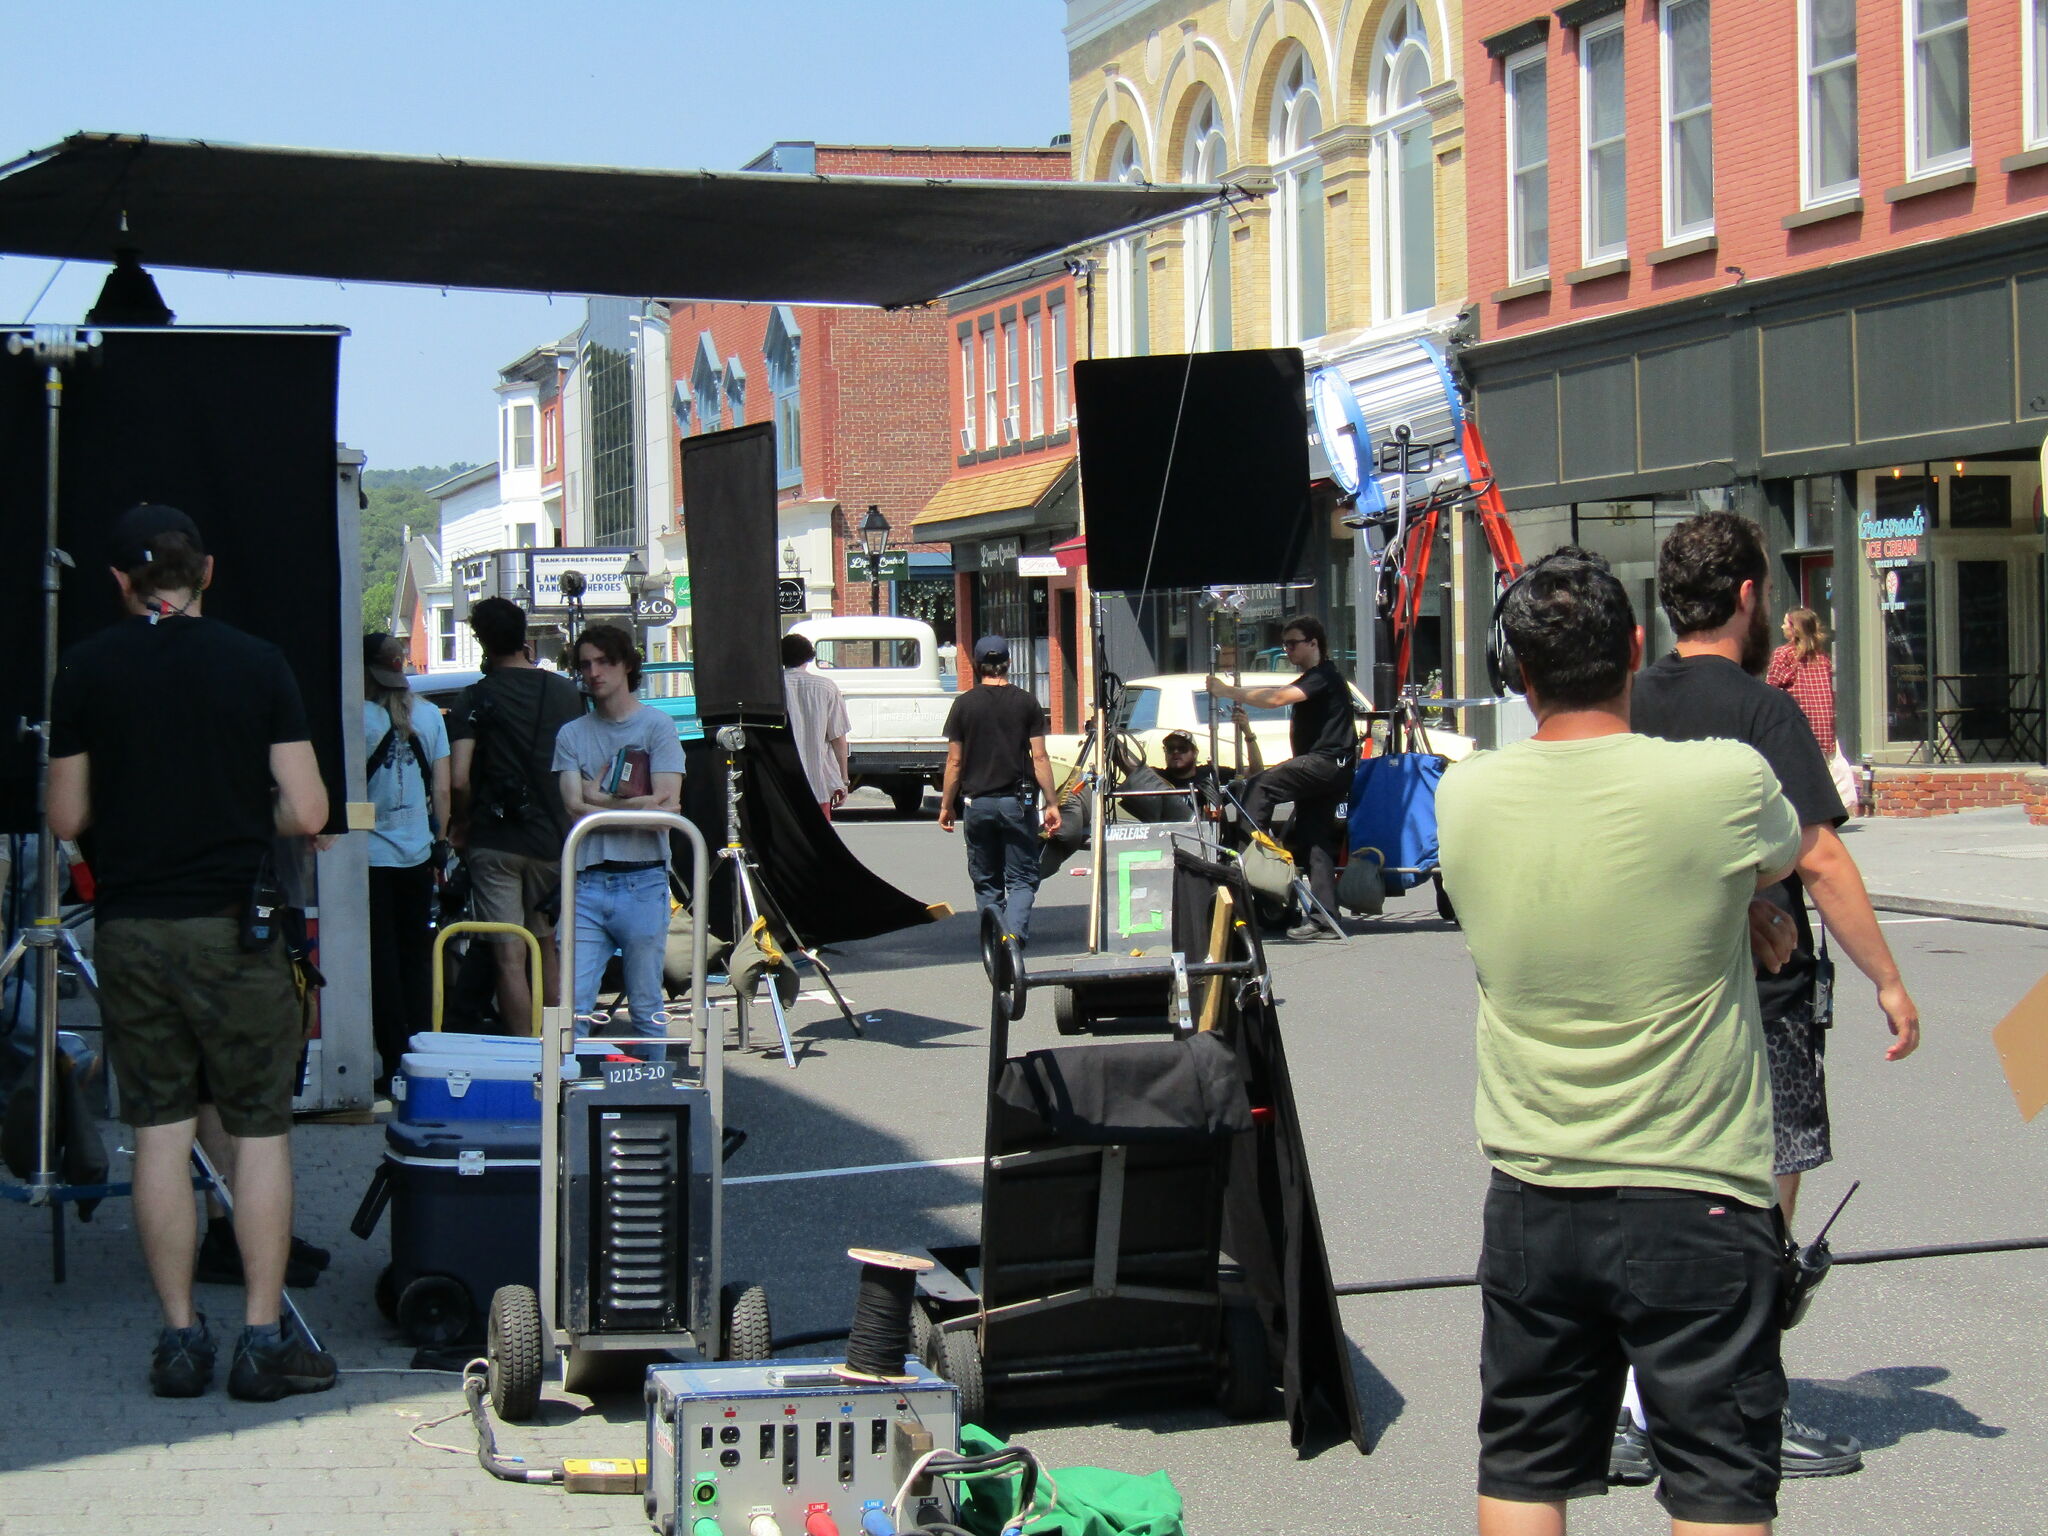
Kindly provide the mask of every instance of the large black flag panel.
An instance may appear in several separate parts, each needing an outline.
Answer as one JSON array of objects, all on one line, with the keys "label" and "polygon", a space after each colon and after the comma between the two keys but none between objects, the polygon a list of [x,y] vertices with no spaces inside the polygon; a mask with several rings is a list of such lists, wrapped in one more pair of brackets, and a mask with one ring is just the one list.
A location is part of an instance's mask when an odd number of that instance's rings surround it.
[{"label": "large black flag panel", "polygon": [[[75,564],[61,572],[60,651],[123,616],[108,565],[107,532],[120,511],[144,501],[172,504],[193,516],[217,565],[204,612],[280,646],[299,680],[337,831],[344,798],[339,602],[342,561],[337,529],[336,400],[339,335],[332,331],[182,331],[167,329],[104,332],[100,346],[63,371],[59,466],[59,544]],[[46,500],[45,369],[31,357],[11,355],[0,345],[0,611],[0,799],[0,831],[35,831],[34,747],[16,727],[41,716],[44,667],[41,582]]]},{"label": "large black flag panel", "polygon": [[1306,402],[1301,351],[1286,348],[1097,360],[1078,363],[1074,369],[1090,581],[1098,591],[1128,592],[1287,582],[1307,574],[1311,544]]},{"label": "large black flag panel", "polygon": [[775,443],[771,424],[760,423],[685,439],[681,455],[687,545],[697,619],[692,627],[695,656],[693,683],[699,717],[709,727],[725,720],[780,721],[785,715],[777,602]]}]

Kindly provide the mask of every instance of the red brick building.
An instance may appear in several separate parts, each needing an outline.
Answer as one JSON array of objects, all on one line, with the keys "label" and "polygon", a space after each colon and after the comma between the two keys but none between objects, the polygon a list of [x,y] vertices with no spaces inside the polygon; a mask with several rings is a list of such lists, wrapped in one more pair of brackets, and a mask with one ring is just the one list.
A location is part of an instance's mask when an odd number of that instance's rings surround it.
[{"label": "red brick building", "polygon": [[2048,0],[1796,0],[1762,8],[1741,0],[1579,0],[1548,12],[1524,0],[1467,0],[1469,245],[1475,341],[1462,355],[1497,473],[1531,552],[1574,538],[1613,559],[1660,644],[1669,638],[1654,604],[1654,549],[1671,524],[1704,508],[1732,506],[1760,519],[1782,564],[1775,607],[1812,606],[1834,629],[1839,733],[1846,753],[1877,765],[1899,804],[1930,765],[2009,783],[2044,761],[2041,460],[2048,419]]},{"label": "red brick building", "polygon": [[[890,312],[855,308],[672,301],[668,306],[674,428],[678,437],[762,420],[776,423],[780,509],[778,532],[785,578],[802,587],[801,613],[869,612],[870,586],[863,569],[849,578],[848,554],[860,554],[859,525],[871,505],[887,518],[892,532],[878,595],[881,610],[932,618],[943,642],[952,638],[952,563],[947,545],[920,538],[911,525],[952,468],[949,386],[952,346],[948,316],[938,308]],[[797,174],[1065,180],[1071,172],[1065,148],[922,148],[781,143],[742,169]]]}]

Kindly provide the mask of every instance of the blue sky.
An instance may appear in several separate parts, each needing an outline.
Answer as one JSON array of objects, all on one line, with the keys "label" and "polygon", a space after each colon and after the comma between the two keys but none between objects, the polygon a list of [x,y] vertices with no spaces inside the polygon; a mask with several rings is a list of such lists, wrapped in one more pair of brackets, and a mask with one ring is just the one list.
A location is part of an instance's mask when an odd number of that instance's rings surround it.
[{"label": "blue sky", "polygon": [[[733,170],[775,141],[1042,145],[1068,127],[1063,5],[1056,0],[745,0],[584,0],[580,3],[456,0],[300,0],[98,0],[37,4],[6,5],[7,84],[0,92],[0,163],[85,129],[325,148],[550,162]],[[377,468],[487,459],[493,454],[495,369],[579,323],[579,301],[159,271],[159,285],[181,323],[344,324],[340,434]],[[0,256],[0,323],[77,321],[95,298],[105,268]]]}]

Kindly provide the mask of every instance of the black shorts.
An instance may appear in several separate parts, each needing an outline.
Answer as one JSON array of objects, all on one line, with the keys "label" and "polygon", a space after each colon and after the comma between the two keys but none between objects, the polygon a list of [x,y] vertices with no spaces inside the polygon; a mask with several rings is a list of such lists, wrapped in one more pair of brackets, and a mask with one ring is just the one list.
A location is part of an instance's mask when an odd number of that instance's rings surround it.
[{"label": "black shorts", "polygon": [[1507,1501],[1548,1502],[1603,1492],[1627,1366],[1633,1365],[1662,1482],[1657,1497],[1674,1519],[1738,1524],[1775,1518],[1779,1480],[1780,1418],[1786,1399],[1776,1309],[1781,1281],[1778,1213],[1713,1194],[1652,1188],[1564,1189],[1528,1184],[1496,1171],[1488,1192],[1479,1279],[1483,1297],[1479,1493]]},{"label": "black shorts", "polygon": [[1765,1015],[1763,1027],[1772,1092],[1775,1148],[1773,1174],[1804,1173],[1825,1164],[1832,1159],[1831,1131],[1824,1079],[1825,1027],[1815,1022],[1811,1002],[1801,1002],[1777,1017]]}]

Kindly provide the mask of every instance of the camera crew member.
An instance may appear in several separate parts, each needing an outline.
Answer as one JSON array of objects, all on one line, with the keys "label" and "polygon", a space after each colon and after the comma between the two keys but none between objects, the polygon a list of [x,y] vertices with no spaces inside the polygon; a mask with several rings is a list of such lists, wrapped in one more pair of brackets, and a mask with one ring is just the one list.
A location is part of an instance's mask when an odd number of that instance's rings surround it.
[{"label": "camera crew member", "polygon": [[1777,1510],[1779,1418],[1787,1392],[1779,1355],[1782,1232],[1771,1175],[1772,1101],[1749,948],[1749,901],[1791,868],[1803,845],[1798,820],[1764,759],[1737,741],[1668,742],[1630,732],[1629,686],[1643,643],[1623,587],[1599,557],[1568,546],[1535,563],[1503,598],[1500,618],[1539,728],[1534,737],[1453,766],[1437,793],[1442,872],[1479,975],[1477,1131],[1493,1170],[1483,1218],[1479,1530],[1482,1536],[1562,1536],[1567,1499],[1603,1492],[1626,1366],[1635,1367],[1672,1528],[1764,1536]]},{"label": "camera crew member", "polygon": [[[1010,652],[1006,639],[986,634],[973,645],[977,685],[954,700],[943,730],[949,744],[942,786],[939,825],[946,832],[954,830],[964,797],[968,868],[980,911],[995,911],[1005,930],[1024,945],[1041,876],[1040,838],[1057,834],[1062,821],[1045,744],[1046,717],[1035,696],[1009,683]],[[1040,808],[1034,816],[1033,795]]]},{"label": "camera crew member", "polygon": [[105,1043],[136,1138],[133,1194],[137,1229],[164,1318],[149,1377],[158,1396],[198,1396],[211,1383],[217,1348],[191,1300],[197,1229],[189,1166],[203,1079],[234,1148],[235,1231],[246,1281],[245,1319],[226,1385],[233,1396],[264,1401],[333,1386],[336,1363],[279,1322],[292,1215],[291,1102],[302,1045],[302,1019],[288,960],[274,928],[254,930],[249,913],[274,837],[319,834],[329,807],[295,677],[277,647],[201,615],[201,596],[214,572],[196,524],[176,508],[147,504],[124,513],[111,528],[112,573],[129,617],[73,647],[61,662],[52,709],[48,813],[51,833],[65,839],[95,833],[96,955]]}]

